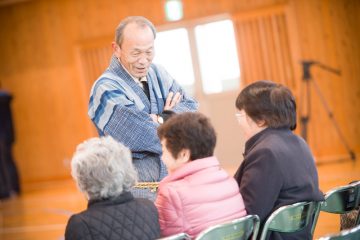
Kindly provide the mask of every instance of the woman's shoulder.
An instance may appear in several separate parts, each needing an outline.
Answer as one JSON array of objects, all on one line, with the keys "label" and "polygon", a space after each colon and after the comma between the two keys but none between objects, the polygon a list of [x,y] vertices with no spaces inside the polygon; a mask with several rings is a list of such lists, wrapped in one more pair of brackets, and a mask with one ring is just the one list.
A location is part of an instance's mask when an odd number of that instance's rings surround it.
[{"label": "woman's shoulder", "polygon": [[154,209],[156,208],[154,202],[150,201],[149,199],[141,198],[134,198],[134,204],[143,208]]},{"label": "woman's shoulder", "polygon": [[89,217],[87,217],[87,214],[88,210],[87,210],[82,211],[82,212],[71,215],[67,223],[66,230],[66,235],[71,235],[75,233],[83,232],[87,227],[87,219],[89,219]]}]

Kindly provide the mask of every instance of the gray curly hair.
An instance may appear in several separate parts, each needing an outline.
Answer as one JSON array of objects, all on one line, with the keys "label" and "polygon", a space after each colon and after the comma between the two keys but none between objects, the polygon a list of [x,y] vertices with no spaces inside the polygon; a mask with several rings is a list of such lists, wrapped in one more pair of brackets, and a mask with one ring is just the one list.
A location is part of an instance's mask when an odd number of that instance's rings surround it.
[{"label": "gray curly hair", "polygon": [[132,162],[131,153],[129,149],[109,136],[98,138],[92,138],[78,145],[71,162],[71,173],[81,192],[83,192],[89,200],[95,200],[116,197],[125,191],[129,191],[132,186],[134,186],[137,180],[137,173],[133,166]]}]

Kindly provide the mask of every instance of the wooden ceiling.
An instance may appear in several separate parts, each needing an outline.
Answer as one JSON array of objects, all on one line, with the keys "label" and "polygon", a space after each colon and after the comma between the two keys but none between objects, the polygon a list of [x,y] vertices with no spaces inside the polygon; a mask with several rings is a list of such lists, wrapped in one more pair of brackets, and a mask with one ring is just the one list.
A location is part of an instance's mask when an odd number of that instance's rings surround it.
[{"label": "wooden ceiling", "polygon": [[31,1],[32,0],[0,0],[0,7],[8,6],[11,5],[19,3]]}]

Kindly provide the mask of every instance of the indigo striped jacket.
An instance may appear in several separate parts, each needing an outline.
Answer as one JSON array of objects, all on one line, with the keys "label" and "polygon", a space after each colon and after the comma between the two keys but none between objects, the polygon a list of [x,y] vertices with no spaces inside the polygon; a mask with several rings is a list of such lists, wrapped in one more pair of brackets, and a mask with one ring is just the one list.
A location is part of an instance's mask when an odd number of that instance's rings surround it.
[{"label": "indigo striped jacket", "polygon": [[[143,90],[133,79],[122,66],[119,62],[117,58],[113,56],[109,66],[94,84],[91,91],[88,109],[88,114],[98,130],[100,135],[111,135],[112,137],[131,149],[133,157],[133,162],[138,171],[140,181],[152,182],[159,181],[167,174],[165,166],[160,159],[161,153],[161,145],[156,132],[159,125],[152,120],[149,114],[157,114],[162,113],[169,92],[180,92],[182,96],[181,101],[172,110],[176,112],[196,111],[198,106],[197,102],[186,94],[183,89],[166,71],[163,67],[153,64],[150,67],[147,76],[150,95],[150,101],[147,97]],[[136,193],[132,193],[138,197]]]}]

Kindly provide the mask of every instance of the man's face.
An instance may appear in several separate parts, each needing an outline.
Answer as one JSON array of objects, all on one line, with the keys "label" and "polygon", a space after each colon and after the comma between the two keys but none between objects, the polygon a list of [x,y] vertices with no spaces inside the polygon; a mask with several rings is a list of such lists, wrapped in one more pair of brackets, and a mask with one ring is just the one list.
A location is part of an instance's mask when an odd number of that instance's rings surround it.
[{"label": "man's face", "polygon": [[131,23],[125,27],[124,31],[123,40],[120,47],[118,44],[115,49],[115,55],[119,58],[121,63],[133,77],[140,78],[145,77],[154,57],[154,37],[153,33],[149,27],[141,27],[134,23]]}]

